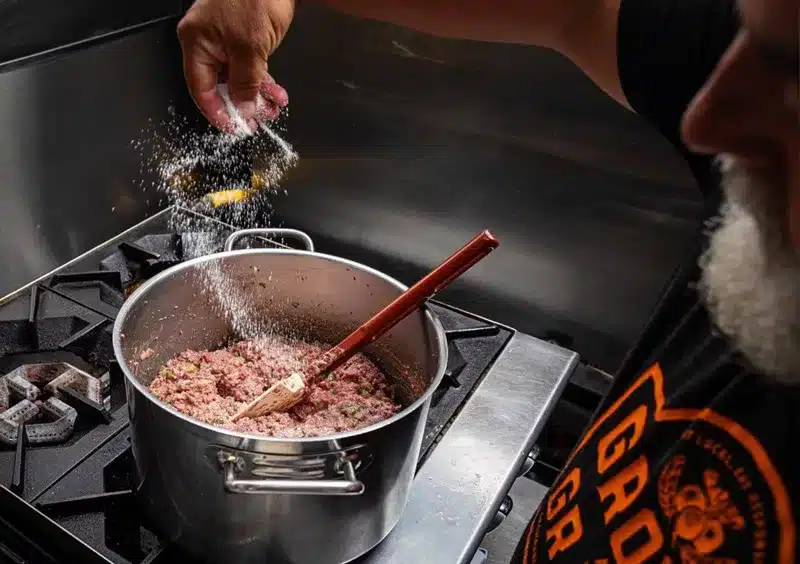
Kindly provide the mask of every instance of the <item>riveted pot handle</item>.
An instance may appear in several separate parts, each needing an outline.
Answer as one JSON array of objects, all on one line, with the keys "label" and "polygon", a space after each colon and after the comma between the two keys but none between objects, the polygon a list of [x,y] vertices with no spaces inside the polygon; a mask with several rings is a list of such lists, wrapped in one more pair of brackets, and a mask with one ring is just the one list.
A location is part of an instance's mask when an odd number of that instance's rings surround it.
[{"label": "riveted pot handle", "polygon": [[232,251],[234,246],[237,241],[244,237],[257,235],[269,237],[279,237],[295,239],[303,243],[306,251],[314,252],[314,244],[309,235],[299,230],[282,228],[253,228],[240,230],[233,233],[227,238],[224,246],[225,252]]},{"label": "riveted pot handle", "polygon": [[236,494],[273,494],[350,496],[363,494],[365,488],[363,482],[356,479],[354,468],[349,460],[343,458],[340,464],[340,469],[344,475],[344,479],[320,479],[304,480],[282,479],[237,479],[236,475],[243,461],[234,455],[229,455],[222,460],[225,492]]}]

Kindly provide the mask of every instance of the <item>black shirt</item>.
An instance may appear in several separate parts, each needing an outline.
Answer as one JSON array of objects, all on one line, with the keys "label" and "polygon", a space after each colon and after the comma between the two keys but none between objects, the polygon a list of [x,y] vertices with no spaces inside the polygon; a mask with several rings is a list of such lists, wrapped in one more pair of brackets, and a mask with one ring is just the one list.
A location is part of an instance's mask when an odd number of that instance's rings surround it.
[{"label": "black shirt", "polygon": [[[514,562],[594,563],[633,562],[728,564],[737,562],[796,563],[798,506],[800,502],[800,455],[792,452],[800,447],[800,388],[777,384],[755,372],[715,330],[693,286],[700,272],[696,262],[705,244],[705,235],[699,232],[696,245],[674,277],[640,342],[629,355],[596,416],[531,522],[517,550]],[[719,209],[719,188],[710,159],[693,155],[680,143],[680,118],[734,37],[739,26],[733,0],[621,0],[618,35],[618,64],[623,91],[635,111],[654,125],[687,158],[710,211]]]}]

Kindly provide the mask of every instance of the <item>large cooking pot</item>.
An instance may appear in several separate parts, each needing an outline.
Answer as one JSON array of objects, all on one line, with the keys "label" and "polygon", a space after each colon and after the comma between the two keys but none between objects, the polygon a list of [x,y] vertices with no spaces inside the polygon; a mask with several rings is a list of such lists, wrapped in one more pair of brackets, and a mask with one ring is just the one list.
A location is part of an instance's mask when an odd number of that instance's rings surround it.
[{"label": "large cooking pot", "polygon": [[[416,467],[431,397],[443,377],[447,359],[446,335],[437,319],[428,309],[418,310],[365,350],[395,383],[403,409],[393,417],[360,430],[316,438],[277,439],[228,431],[187,417],[154,397],[147,388],[162,365],[185,349],[214,349],[236,338],[241,327],[269,327],[334,344],[406,289],[400,282],[361,264],[314,252],[311,239],[301,231],[264,229],[239,231],[228,238],[223,252],[194,259],[168,269],[143,284],[123,305],[113,330],[114,353],[125,375],[135,464],[135,489],[147,515],[161,533],[202,559],[210,562],[337,563],[352,561],[378,544],[394,528],[407,501]],[[232,250],[239,237],[254,235],[296,237],[305,243],[307,250],[269,249]],[[219,303],[246,305],[248,322],[226,313]],[[223,293],[207,290],[208,282],[223,273],[226,283]],[[156,354],[141,361],[147,348]]]}]

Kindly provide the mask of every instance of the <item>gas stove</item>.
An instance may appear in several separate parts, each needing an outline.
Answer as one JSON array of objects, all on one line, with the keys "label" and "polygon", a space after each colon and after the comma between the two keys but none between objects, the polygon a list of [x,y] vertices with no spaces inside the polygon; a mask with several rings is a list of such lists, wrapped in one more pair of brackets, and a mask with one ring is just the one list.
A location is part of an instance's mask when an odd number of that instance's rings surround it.
[{"label": "gas stove", "polygon": [[[148,277],[202,252],[221,250],[225,238],[235,230],[229,224],[174,206],[141,223],[0,302],[0,553],[15,562],[108,562],[125,563],[189,561],[179,548],[166,541],[139,514],[131,480],[132,468],[124,378],[113,356],[110,330],[124,300]],[[433,301],[430,306],[440,318],[448,336],[449,361],[445,378],[433,397],[412,494],[399,524],[386,540],[358,562],[469,562],[482,556],[476,551],[484,534],[511,509],[507,493],[516,478],[558,469],[536,457],[546,423],[579,362],[576,354],[558,345],[517,332],[506,326]],[[281,243],[261,240],[258,245],[275,246]],[[181,224],[180,235],[171,226]]]}]

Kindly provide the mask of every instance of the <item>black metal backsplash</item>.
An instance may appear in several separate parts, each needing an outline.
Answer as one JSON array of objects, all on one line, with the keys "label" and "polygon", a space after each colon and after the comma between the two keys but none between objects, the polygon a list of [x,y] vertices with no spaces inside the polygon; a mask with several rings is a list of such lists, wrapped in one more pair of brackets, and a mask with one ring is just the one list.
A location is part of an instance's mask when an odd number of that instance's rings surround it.
[{"label": "black metal backsplash", "polygon": [[101,0],[29,0],[21,1],[0,0],[0,64],[91,38],[164,17],[179,14],[184,3],[180,0],[139,0],[135,2],[109,2]]}]

